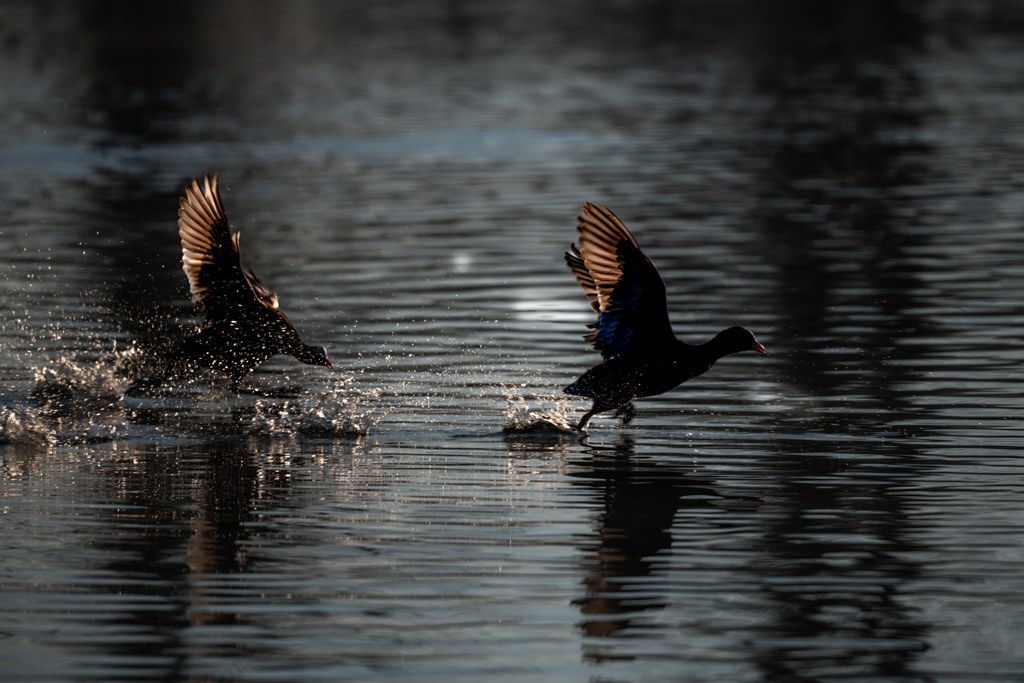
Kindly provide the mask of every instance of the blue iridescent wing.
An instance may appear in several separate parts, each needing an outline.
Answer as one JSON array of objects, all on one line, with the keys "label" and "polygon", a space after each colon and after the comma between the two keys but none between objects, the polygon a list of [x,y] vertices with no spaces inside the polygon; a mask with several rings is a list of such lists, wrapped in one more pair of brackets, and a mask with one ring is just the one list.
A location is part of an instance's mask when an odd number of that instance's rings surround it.
[{"label": "blue iridescent wing", "polygon": [[587,339],[608,359],[624,354],[634,348],[655,346],[670,343],[674,338],[668,317],[665,287],[653,263],[645,256],[628,230],[611,211],[604,207],[588,203],[583,206],[578,222],[580,248],[571,244],[571,251],[566,253],[566,260],[598,315],[598,319]]}]

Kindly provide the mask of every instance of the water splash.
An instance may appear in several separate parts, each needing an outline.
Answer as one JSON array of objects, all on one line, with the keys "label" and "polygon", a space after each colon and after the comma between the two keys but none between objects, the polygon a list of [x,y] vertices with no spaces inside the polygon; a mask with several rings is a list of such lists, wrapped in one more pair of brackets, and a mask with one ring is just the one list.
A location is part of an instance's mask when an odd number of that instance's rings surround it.
[{"label": "water splash", "polygon": [[247,430],[250,434],[260,436],[310,436],[334,438],[357,438],[365,436],[384,415],[378,404],[380,390],[354,391],[345,386],[349,381],[343,381],[328,391],[288,400],[283,403],[275,401],[257,401],[256,412]]},{"label": "water splash", "polygon": [[127,378],[139,354],[134,346],[121,351],[115,350],[109,357],[74,360],[63,358],[41,368],[35,368],[35,383],[30,395],[42,413],[49,417],[67,417],[87,415],[116,407],[121,399],[128,384]]},{"label": "water splash", "polygon": [[534,409],[522,395],[517,387],[505,387],[505,396],[507,403],[504,432],[508,434],[534,434],[579,435],[569,417],[570,401],[560,397],[552,397],[541,400],[552,405]]},{"label": "water splash", "polygon": [[56,439],[55,432],[44,420],[36,409],[30,407],[18,405],[2,405],[0,409],[0,444],[24,444],[47,445],[54,443]]}]

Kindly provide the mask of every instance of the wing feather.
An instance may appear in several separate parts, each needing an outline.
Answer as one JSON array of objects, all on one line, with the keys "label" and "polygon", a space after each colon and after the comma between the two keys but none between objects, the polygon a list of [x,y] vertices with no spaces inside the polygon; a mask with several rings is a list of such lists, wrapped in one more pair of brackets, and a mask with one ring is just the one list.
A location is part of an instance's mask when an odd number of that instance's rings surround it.
[{"label": "wing feather", "polygon": [[636,348],[670,343],[674,337],[668,317],[665,287],[653,263],[644,255],[631,233],[608,208],[588,203],[582,207],[577,226],[580,246],[571,245],[565,259],[598,315],[594,331],[585,337],[607,360]]},{"label": "wing feather", "polygon": [[185,196],[179,200],[179,235],[181,240],[183,269],[188,279],[193,303],[205,313],[208,322],[228,318],[259,304],[276,311],[278,307],[277,297],[252,270],[243,271],[240,258],[240,234],[231,232],[218,190],[218,177],[215,173],[212,179],[206,174],[202,185],[195,179],[186,187]]}]

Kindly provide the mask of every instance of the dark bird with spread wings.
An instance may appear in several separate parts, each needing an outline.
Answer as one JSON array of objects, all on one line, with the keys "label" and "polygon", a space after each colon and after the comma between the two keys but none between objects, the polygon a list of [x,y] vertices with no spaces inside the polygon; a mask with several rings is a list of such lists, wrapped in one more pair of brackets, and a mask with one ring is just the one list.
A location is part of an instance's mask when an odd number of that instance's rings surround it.
[{"label": "dark bird with spread wings", "polygon": [[235,388],[257,366],[275,354],[288,354],[307,364],[332,367],[324,348],[305,345],[291,322],[278,307],[278,298],[252,270],[243,270],[240,258],[240,232],[231,233],[218,190],[218,177],[215,173],[212,179],[206,175],[202,185],[195,179],[186,188],[186,196],[180,199],[178,223],[183,255],[183,268],[189,283],[192,301],[205,314],[201,330],[187,342],[175,359],[221,371],[230,378]]},{"label": "dark bird with spread wings", "polygon": [[654,264],[645,256],[624,224],[608,208],[587,202],[578,219],[579,247],[572,243],[565,259],[598,316],[597,322],[588,326],[594,331],[584,337],[602,354],[603,362],[592,368],[564,390],[568,394],[593,398],[593,405],[577,424],[577,429],[583,431],[595,414],[614,409],[626,425],[635,413],[632,399],[661,394],[706,371],[723,355],[750,350],[765,354],[766,350],[747,329],[736,326],[725,329],[705,344],[691,345],[676,338],[669,323],[665,286]]}]

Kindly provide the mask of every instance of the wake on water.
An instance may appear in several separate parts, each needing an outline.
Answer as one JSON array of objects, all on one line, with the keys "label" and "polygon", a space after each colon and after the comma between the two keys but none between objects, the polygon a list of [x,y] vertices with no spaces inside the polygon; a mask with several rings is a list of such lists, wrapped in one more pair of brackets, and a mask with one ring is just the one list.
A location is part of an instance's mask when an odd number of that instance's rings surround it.
[{"label": "wake on water", "polygon": [[[26,400],[0,406],[0,444],[30,444],[42,446],[63,442],[74,443],[106,436],[130,434],[133,429],[149,429],[144,415],[176,415],[179,419],[170,421],[177,431],[205,433],[218,430],[251,436],[345,438],[356,438],[366,435],[384,414],[379,405],[380,391],[359,391],[350,386],[353,377],[332,373],[328,387],[283,392],[290,397],[286,400],[275,400],[273,391],[254,396],[231,393],[226,402],[217,385],[224,380],[212,373],[199,373],[182,381],[177,381],[144,398],[128,397],[125,393],[143,373],[146,359],[134,346],[99,356],[74,359],[63,358],[34,369],[35,382]],[[197,423],[195,417],[205,411],[214,414],[213,424]],[[216,420],[225,414],[234,420]]]},{"label": "wake on water", "polygon": [[[133,389],[161,360],[133,345],[106,351],[94,348],[73,358],[61,358],[34,368],[35,382],[26,400],[0,407],[0,443],[46,444],[136,436],[143,438],[206,435],[210,434],[266,437],[363,438],[392,410],[381,404],[382,390],[355,387],[358,372],[308,373],[315,384],[304,387],[288,387],[237,394],[227,388],[227,380],[217,373],[199,369],[174,376],[172,380],[137,394]],[[573,404],[562,395],[524,395],[522,385],[511,385],[499,384],[506,401],[503,434],[517,441],[566,441],[580,436],[570,419]],[[266,382],[262,376],[254,385]]]}]

